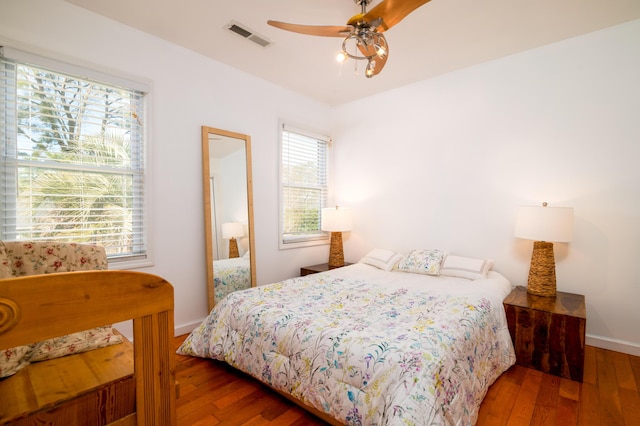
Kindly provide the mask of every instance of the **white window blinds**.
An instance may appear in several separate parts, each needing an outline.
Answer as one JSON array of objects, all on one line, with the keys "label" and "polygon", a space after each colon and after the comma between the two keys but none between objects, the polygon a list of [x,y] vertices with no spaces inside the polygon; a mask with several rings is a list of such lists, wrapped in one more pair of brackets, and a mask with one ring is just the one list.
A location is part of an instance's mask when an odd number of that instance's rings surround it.
[{"label": "white window blinds", "polygon": [[327,239],[327,234],[321,231],[321,209],[327,205],[329,149],[330,139],[326,136],[318,135],[283,125],[281,133],[281,244],[297,243],[323,239]]},{"label": "white window blinds", "polygon": [[59,70],[69,66],[57,68],[43,58],[46,67],[37,64],[38,60],[27,62],[6,56],[0,50],[0,214],[0,237],[9,240],[51,240],[94,243],[104,246],[111,261],[146,259],[147,252],[144,218],[144,182],[145,176],[144,143],[145,92],[113,84],[109,84]]}]

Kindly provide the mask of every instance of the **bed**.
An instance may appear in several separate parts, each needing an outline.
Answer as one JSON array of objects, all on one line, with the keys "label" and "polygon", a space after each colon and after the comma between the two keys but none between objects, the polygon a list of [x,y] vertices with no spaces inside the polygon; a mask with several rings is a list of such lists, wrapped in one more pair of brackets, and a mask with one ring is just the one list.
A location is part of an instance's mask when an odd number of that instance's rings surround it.
[{"label": "bed", "polygon": [[214,278],[215,300],[221,300],[229,293],[245,289],[251,287],[251,279],[250,260],[248,255],[243,257],[217,260],[213,262],[214,266]]},{"label": "bed", "polygon": [[[410,273],[361,261],[354,265],[232,293],[218,303],[204,321],[185,340],[177,353],[224,361],[259,380],[334,424],[362,425],[475,424],[479,407],[489,386],[516,361],[501,301],[512,290],[509,281],[497,272],[484,271],[480,279],[425,273],[424,265],[420,265],[420,273]],[[440,257],[431,267],[442,266]]]}]

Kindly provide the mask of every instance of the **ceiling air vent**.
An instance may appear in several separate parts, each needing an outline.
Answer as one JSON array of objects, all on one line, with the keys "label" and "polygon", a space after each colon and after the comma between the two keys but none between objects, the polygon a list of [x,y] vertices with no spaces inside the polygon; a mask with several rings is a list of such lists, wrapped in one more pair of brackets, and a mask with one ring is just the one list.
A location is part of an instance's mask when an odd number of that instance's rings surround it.
[{"label": "ceiling air vent", "polygon": [[225,27],[230,31],[263,47],[267,47],[272,43],[267,38],[256,33],[245,26],[235,21],[232,21]]}]

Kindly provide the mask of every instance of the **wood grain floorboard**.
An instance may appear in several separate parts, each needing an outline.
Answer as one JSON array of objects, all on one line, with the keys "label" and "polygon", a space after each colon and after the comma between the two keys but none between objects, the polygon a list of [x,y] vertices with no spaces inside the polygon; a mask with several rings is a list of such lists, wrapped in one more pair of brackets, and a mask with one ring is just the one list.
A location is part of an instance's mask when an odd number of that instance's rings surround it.
[{"label": "wood grain floorboard", "polygon": [[[506,372],[490,387],[480,409],[477,426],[529,426],[533,425],[552,426],[640,426],[640,357],[587,346],[585,352],[584,382],[580,383],[519,366],[514,366]],[[176,374],[180,388],[177,406],[178,426],[302,426],[325,425],[327,424],[252,378],[222,362],[186,356],[176,355]],[[185,340],[186,334],[175,338],[175,349]]]}]

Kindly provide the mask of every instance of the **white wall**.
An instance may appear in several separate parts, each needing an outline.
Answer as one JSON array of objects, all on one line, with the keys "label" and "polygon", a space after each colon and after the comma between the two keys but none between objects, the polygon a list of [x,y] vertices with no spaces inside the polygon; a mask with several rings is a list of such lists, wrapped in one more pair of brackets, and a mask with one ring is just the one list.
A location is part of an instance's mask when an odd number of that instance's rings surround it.
[{"label": "white wall", "polygon": [[575,209],[574,241],[556,245],[558,290],[586,295],[588,343],[640,354],[640,270],[637,266],[640,246],[640,21],[633,22],[470,68],[338,107],[334,112],[335,170],[337,202],[354,209],[353,230],[345,241],[345,258],[355,261],[369,250],[376,247],[407,251],[413,248],[444,248],[464,255],[493,258],[497,269],[518,285],[526,285],[532,243],[512,237],[517,205],[537,205],[546,200],[551,206],[569,206]]},{"label": "white wall", "polygon": [[316,263],[324,247],[304,250],[278,251],[278,173],[278,119],[286,119],[326,131],[330,131],[330,109],[326,106],[298,95],[194,53],[59,0],[0,0],[0,44],[26,48],[58,59],[147,80],[152,84],[150,117],[151,131],[150,139],[151,195],[148,206],[152,226],[150,240],[156,265],[142,270],[164,277],[175,286],[175,323],[179,333],[192,329],[207,314],[201,164],[201,139],[200,126],[205,125],[251,135],[252,139],[257,276],[261,284],[296,275],[300,265]]}]

